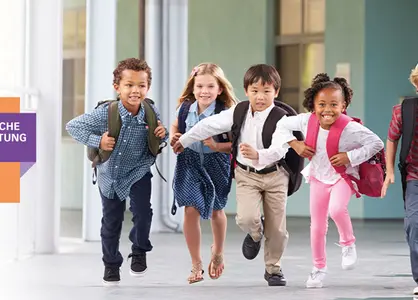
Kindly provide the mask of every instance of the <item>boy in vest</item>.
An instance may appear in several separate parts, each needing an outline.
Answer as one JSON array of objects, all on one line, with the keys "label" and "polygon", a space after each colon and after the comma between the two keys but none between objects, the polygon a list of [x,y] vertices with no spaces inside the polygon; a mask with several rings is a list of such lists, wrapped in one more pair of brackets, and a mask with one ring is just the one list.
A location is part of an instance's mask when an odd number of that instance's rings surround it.
[{"label": "boy in vest", "polygon": [[[275,107],[274,100],[278,95],[280,89],[281,79],[276,69],[270,65],[260,64],[249,68],[244,77],[244,89],[249,101],[242,101],[236,106],[201,121],[189,131],[180,137],[173,147],[174,152],[180,152],[193,143],[231,130],[233,135],[232,152],[237,165],[234,172],[236,183],[236,198],[237,204],[236,223],[244,232],[248,234],[243,244],[243,254],[248,259],[254,259],[259,252],[263,236],[264,240],[265,279],[269,286],[283,286],[287,284],[281,268],[281,258],[286,247],[288,238],[285,215],[289,177],[288,173],[276,163],[266,165],[265,161],[280,161],[288,151],[284,148],[272,149],[264,146],[263,141],[263,128],[267,118]],[[264,219],[261,219],[260,206],[263,202]],[[241,124],[237,124],[234,120],[243,120]],[[242,112],[242,116],[235,116],[238,111]],[[276,121],[273,125],[275,129]]]},{"label": "boy in vest", "polygon": [[[135,277],[139,277],[147,271],[146,252],[151,251],[152,247],[149,236],[152,218],[151,197],[151,180],[152,176],[150,168],[155,162],[155,157],[149,149],[150,138],[148,134],[148,128],[152,126],[146,122],[144,102],[151,83],[152,76],[150,68],[144,60],[132,58],[120,62],[114,72],[113,84],[120,100],[117,105],[121,121],[121,126],[117,141],[109,136],[108,115],[109,103],[102,105],[90,112],[77,117],[67,124],[66,129],[73,138],[86,146],[112,152],[107,162],[98,165],[98,182],[99,190],[102,200],[102,210],[103,214],[101,232],[102,249],[105,268],[103,280],[104,285],[117,285],[120,281],[120,268],[124,259],[119,251],[119,243],[126,206],[126,198],[130,197],[130,209],[133,215],[133,227],[128,237],[132,243],[132,252],[127,258],[132,258],[131,263],[130,274]],[[154,106],[152,106],[158,122],[154,135],[161,143],[165,142],[167,130],[160,122],[159,115]]]},{"label": "boy in vest", "polygon": [[[389,126],[386,150],[386,176],[382,191],[381,196],[385,197],[389,185],[394,183],[394,164],[399,140],[402,137],[399,165],[401,176],[405,209],[405,225],[406,237],[410,250],[410,258],[412,273],[414,281],[418,284],[418,185],[418,130],[417,126],[418,110],[418,97],[408,97],[400,104],[394,106],[392,112],[392,118]],[[410,77],[410,81],[418,93],[418,64],[411,72]],[[414,295],[418,295],[418,286],[413,291]]]}]

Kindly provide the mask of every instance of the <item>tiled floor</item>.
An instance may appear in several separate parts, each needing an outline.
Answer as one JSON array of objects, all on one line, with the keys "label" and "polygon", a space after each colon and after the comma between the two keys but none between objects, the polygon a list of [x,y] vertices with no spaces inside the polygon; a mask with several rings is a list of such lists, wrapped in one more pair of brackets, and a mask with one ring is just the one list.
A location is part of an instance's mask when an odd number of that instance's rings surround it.
[{"label": "tiled floor", "polygon": [[[101,284],[103,268],[101,262],[101,249],[99,243],[80,243],[73,239],[63,238],[62,243],[62,253],[58,255],[36,256],[26,260],[4,266],[0,273],[0,299],[61,300],[74,299],[78,300],[91,299],[182,299],[321,299],[414,299],[411,295],[414,284],[410,274],[408,250],[404,237],[402,221],[382,222],[354,222],[359,260],[359,266],[353,271],[342,271],[340,265],[340,248],[333,244],[338,241],[335,225],[331,221],[328,239],[328,266],[329,272],[326,288],[314,290],[305,288],[304,283],[311,269],[309,241],[309,222],[305,219],[288,219],[288,228],[290,235],[289,244],[283,259],[283,269],[288,281],[287,287],[268,287],[263,278],[263,255],[259,255],[254,261],[246,261],[241,254],[242,234],[230,218],[225,252],[226,266],[224,275],[218,280],[210,280],[207,276],[204,282],[189,286],[186,280],[190,269],[190,260],[182,234],[155,234],[151,237],[155,248],[148,256],[149,271],[144,278],[139,279],[130,277],[128,272],[129,264],[125,263],[122,270],[122,282],[118,288],[104,288]],[[80,215],[73,213],[63,213],[63,234],[74,237],[78,235]],[[202,242],[204,264],[208,264],[211,241],[210,227],[205,221]],[[125,257],[129,254],[130,245],[127,237],[130,225],[127,220],[122,237],[121,250]]]}]

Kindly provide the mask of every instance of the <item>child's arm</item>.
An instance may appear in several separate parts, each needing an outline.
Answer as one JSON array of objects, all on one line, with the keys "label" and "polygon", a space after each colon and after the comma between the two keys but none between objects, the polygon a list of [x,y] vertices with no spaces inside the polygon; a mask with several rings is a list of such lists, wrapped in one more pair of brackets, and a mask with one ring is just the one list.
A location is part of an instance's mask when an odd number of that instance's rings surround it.
[{"label": "child's arm", "polygon": [[347,157],[352,167],[357,166],[366,161],[383,149],[384,145],[381,139],[374,133],[366,127],[356,122],[350,122],[346,127],[343,132],[340,141],[340,147],[343,149],[354,149],[347,151]]},{"label": "child's arm", "polygon": [[211,136],[203,141],[204,145],[210,148],[212,151],[226,153],[231,153],[232,143],[233,142],[216,142]]},{"label": "child's arm", "polygon": [[158,127],[155,129],[154,134],[161,139],[160,144],[166,142],[168,138],[168,131],[167,129],[163,124],[161,120],[159,111],[158,110],[155,105],[151,104],[154,111],[156,115],[158,122]]},{"label": "child's arm", "polygon": [[[277,161],[278,161],[284,157],[290,147],[298,148],[296,143],[298,142],[296,138],[293,134],[293,131],[300,131],[304,133],[306,130],[307,123],[309,119],[310,114],[303,113],[296,116],[285,116],[277,122],[276,129],[274,133],[273,133],[271,146],[267,149],[258,150],[258,162],[252,162],[255,164],[264,165],[268,165]],[[294,149],[299,153],[298,150]]]},{"label": "child's arm", "polygon": [[276,129],[273,135],[272,141],[272,145],[275,143],[283,143],[283,146],[287,147],[291,146],[291,141],[297,141],[296,137],[293,135],[293,131],[299,131],[306,135],[306,131],[309,118],[311,114],[309,113],[302,113],[295,116],[285,116],[279,120],[276,126]]},{"label": "child's arm", "polygon": [[218,152],[229,153],[227,154],[231,153],[232,143],[233,142],[224,142],[222,143],[217,143],[217,152]]},{"label": "child's arm", "polygon": [[395,158],[397,150],[398,144],[398,140],[394,141],[387,139],[386,146],[386,178],[390,177],[391,181],[390,183],[394,183],[394,168]]},{"label": "child's arm", "polygon": [[208,138],[231,130],[233,123],[233,115],[235,107],[225,110],[218,114],[213,115],[204,119],[200,121],[187,132],[180,137],[179,140],[184,149],[190,145],[195,142],[204,140]]},{"label": "child's arm", "polygon": [[[232,142],[226,142],[222,143],[218,143],[218,152],[222,152],[225,153],[230,154],[232,150]],[[229,132],[227,134],[230,141],[232,141],[232,134],[233,133]]]},{"label": "child's arm", "polygon": [[178,119],[177,117],[171,125],[170,130],[170,146],[173,146],[178,140],[181,135],[181,134],[178,129]]},{"label": "child's arm", "polygon": [[95,109],[90,113],[86,113],[75,118],[68,122],[66,126],[66,129],[70,136],[79,142],[87,146],[95,148],[99,148],[102,136],[106,132],[107,128],[107,106]]},{"label": "child's arm", "polygon": [[392,111],[392,118],[389,126],[386,145],[386,175],[384,184],[382,188],[381,195],[382,198],[386,196],[387,188],[388,190],[389,185],[395,182],[394,170],[395,158],[397,150],[399,140],[402,135],[402,126],[401,109],[401,105],[395,105]]}]

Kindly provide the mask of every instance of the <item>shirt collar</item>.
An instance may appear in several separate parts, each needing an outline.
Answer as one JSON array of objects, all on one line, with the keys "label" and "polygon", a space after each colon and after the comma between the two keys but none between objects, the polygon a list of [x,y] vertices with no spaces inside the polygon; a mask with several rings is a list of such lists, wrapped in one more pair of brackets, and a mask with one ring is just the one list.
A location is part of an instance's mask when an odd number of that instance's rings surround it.
[{"label": "shirt collar", "polygon": [[[128,116],[129,116],[133,115],[128,111],[127,110],[122,103],[123,102],[119,100],[118,106],[119,110],[119,111],[121,118],[124,118]],[[140,107],[139,113],[138,111],[137,117],[138,121],[140,120],[144,120],[145,112],[142,104]]]},{"label": "shirt collar", "polygon": [[[216,101],[213,101],[210,105],[205,111],[200,114],[203,115],[206,117],[211,116],[215,110],[216,105]],[[192,112],[198,114],[198,103],[196,100],[190,107],[189,112]]]},{"label": "shirt collar", "polygon": [[[254,115],[258,114],[259,115],[264,118],[264,117],[267,118],[267,117],[270,113],[271,111],[274,107],[275,105],[273,100],[273,103],[263,111],[257,112],[259,111],[255,112],[254,111]],[[248,112],[250,116],[252,116],[252,112],[251,107],[250,105]]]}]

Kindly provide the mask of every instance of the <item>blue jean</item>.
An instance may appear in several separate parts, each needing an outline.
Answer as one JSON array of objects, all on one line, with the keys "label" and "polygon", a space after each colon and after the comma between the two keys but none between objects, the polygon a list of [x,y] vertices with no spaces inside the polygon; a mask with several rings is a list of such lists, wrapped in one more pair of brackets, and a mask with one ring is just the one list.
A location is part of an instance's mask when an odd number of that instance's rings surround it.
[{"label": "blue jean", "polygon": [[405,221],[404,223],[405,227],[406,237],[410,250],[410,261],[413,278],[417,284],[418,282],[418,180],[412,180],[407,182],[406,192],[405,199]]},{"label": "blue jean", "polygon": [[[144,253],[152,250],[152,246],[149,237],[153,213],[151,206],[151,173],[148,173],[141,179],[132,185],[130,192],[130,210],[133,216],[132,218],[133,226],[128,237],[132,243],[132,253]],[[119,243],[122,229],[122,225],[124,218],[124,213],[126,209],[126,200],[121,201],[115,194],[115,199],[109,199],[105,197],[100,192],[102,200],[102,207],[103,213],[101,231],[101,237],[103,258],[104,266],[115,267],[120,267],[123,262],[123,258],[119,250]]]}]

